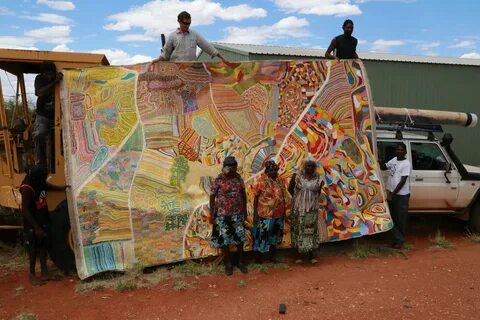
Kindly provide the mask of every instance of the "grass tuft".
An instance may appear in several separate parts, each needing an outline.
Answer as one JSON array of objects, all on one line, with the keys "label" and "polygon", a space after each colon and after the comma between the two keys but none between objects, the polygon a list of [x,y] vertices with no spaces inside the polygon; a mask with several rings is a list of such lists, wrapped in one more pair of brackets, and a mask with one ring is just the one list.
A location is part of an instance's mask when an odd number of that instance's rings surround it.
[{"label": "grass tuft", "polygon": [[240,280],[237,284],[238,287],[241,288],[246,288],[248,284],[247,283],[245,280]]},{"label": "grass tuft", "polygon": [[474,243],[480,243],[480,233],[473,233],[469,231],[466,236],[466,240],[470,241]]},{"label": "grass tuft", "polygon": [[440,230],[437,230],[435,235],[433,239],[432,237],[430,240],[431,244],[431,247],[438,249],[444,249],[451,248],[452,246],[451,242],[447,239],[445,237],[441,232]]},{"label": "grass tuft", "polygon": [[194,288],[196,287],[196,283],[194,282],[190,283],[186,281],[182,280],[177,280],[173,282],[172,288],[176,291],[180,291],[185,290],[189,288]]},{"label": "grass tuft", "polygon": [[130,291],[135,289],[137,288],[137,284],[135,280],[136,279],[120,279],[117,283],[116,282],[115,289],[120,292]]},{"label": "grass tuft", "polygon": [[16,316],[15,320],[37,320],[38,318],[38,316],[36,314],[32,313],[23,313]]},{"label": "grass tuft", "polygon": [[26,265],[27,265],[28,259],[27,253],[22,245],[18,244],[15,246],[11,246],[0,241],[0,265],[5,269],[11,271],[19,271],[24,270]]}]

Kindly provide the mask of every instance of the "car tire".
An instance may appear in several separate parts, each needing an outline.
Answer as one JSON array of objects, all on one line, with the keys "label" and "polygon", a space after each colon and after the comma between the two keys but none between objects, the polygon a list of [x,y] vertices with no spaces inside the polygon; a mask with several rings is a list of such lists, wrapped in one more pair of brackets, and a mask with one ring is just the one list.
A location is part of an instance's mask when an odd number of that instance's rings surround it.
[{"label": "car tire", "polygon": [[54,210],[51,215],[51,239],[49,249],[49,255],[54,264],[67,275],[75,271],[75,257],[69,242],[71,242],[69,238],[70,232],[70,224],[68,210],[68,205],[66,200],[63,200]]},{"label": "car tire", "polygon": [[476,201],[476,202],[472,207],[470,213],[469,221],[469,225],[470,231],[476,233],[480,233],[480,199]]}]

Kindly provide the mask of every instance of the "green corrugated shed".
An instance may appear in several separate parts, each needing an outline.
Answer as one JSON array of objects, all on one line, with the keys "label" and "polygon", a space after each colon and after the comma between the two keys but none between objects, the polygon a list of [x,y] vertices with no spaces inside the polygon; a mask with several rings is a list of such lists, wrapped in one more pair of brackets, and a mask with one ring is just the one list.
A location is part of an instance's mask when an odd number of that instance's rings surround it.
[{"label": "green corrugated shed", "polygon": [[[375,106],[398,107],[466,112],[473,112],[480,116],[480,61],[454,58],[420,57],[365,53],[360,55],[366,67]],[[230,61],[267,60],[290,60],[301,59],[306,60],[317,59],[323,55],[324,50],[263,46],[214,44],[220,52]],[[466,128],[455,126],[444,126],[444,130],[454,135],[454,149],[462,161],[467,164],[480,165],[480,125],[474,128]],[[213,61],[202,53],[199,57],[199,61]]]}]

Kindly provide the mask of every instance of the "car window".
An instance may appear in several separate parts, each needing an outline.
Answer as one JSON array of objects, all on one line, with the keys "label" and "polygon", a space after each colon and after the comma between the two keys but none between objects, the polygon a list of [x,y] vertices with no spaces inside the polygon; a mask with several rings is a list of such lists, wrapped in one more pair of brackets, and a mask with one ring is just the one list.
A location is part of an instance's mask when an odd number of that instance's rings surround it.
[{"label": "car window", "polygon": [[[398,147],[398,142],[390,141],[377,141],[378,162],[379,160],[380,164],[382,164],[386,163],[395,157],[396,157],[396,152],[395,152],[397,145]],[[383,171],[386,168],[382,168]]]},{"label": "car window", "polygon": [[411,154],[413,170],[447,170],[447,161],[441,150],[437,144],[433,143],[423,143],[411,142]]}]

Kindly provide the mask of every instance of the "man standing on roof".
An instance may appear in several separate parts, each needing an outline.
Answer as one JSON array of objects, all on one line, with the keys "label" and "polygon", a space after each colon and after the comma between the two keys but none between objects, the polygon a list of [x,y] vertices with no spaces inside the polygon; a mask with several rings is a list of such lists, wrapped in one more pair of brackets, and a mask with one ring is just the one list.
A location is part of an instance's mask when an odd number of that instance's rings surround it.
[{"label": "man standing on roof", "polygon": [[[356,48],[359,41],[354,37],[352,35],[354,27],[353,20],[348,19],[343,22],[343,27],[344,34],[338,36],[333,38],[326,52],[325,57],[329,59],[338,59],[336,60],[345,59],[359,59],[359,58],[356,52]],[[331,54],[335,49],[335,56]]]},{"label": "man standing on roof", "polygon": [[179,28],[168,36],[166,43],[158,60],[165,61],[196,61],[196,50],[197,46],[207,53],[211,55],[211,58],[218,57],[226,64],[230,64],[215,48],[198,33],[189,29],[191,22],[191,16],[188,12],[184,11],[178,15],[177,20],[179,24]]}]

